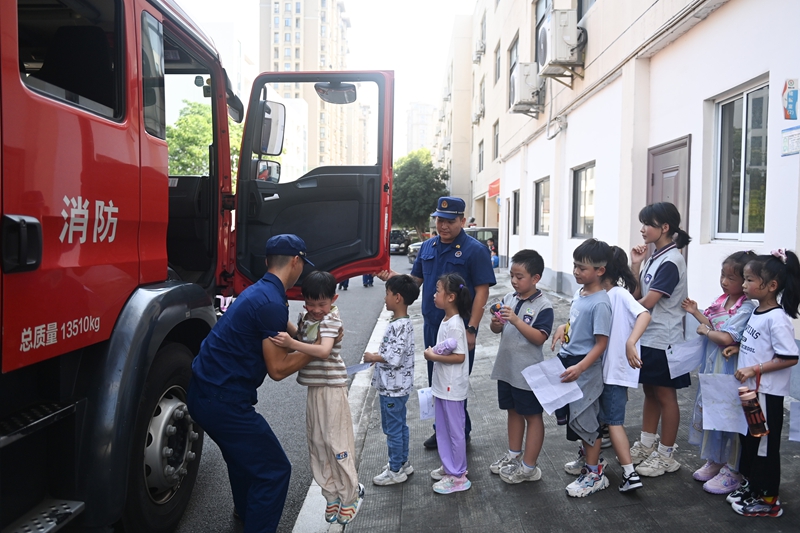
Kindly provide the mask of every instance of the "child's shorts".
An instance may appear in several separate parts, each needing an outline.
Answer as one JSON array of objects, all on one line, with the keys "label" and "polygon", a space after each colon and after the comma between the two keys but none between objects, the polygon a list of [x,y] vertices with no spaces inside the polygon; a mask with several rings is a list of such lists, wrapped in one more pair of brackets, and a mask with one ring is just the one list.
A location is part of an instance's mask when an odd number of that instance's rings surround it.
[{"label": "child's shorts", "polygon": [[526,416],[535,415],[539,415],[543,413],[543,409],[534,392],[517,388],[502,380],[497,381],[499,409],[504,410],[514,409],[520,415]]},{"label": "child's shorts", "polygon": [[650,385],[674,388],[679,389],[689,387],[691,384],[689,373],[684,374],[673,379],[670,376],[669,368],[665,350],[642,346],[641,349],[641,355],[642,365],[639,377],[639,383]]},{"label": "child's shorts", "polygon": [[628,388],[623,386],[610,384],[605,384],[603,391],[599,399],[599,405],[600,409],[598,418],[601,424],[620,426],[624,425],[626,405],[628,398]]}]

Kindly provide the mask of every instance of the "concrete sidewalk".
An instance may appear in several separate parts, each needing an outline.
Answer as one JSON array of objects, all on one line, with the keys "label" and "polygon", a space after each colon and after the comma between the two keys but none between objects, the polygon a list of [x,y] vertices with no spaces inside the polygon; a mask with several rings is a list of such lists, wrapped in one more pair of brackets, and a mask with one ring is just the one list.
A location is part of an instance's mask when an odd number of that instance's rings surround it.
[{"label": "concrete sidewalk", "polygon": [[[478,338],[475,363],[470,381],[469,409],[473,425],[472,439],[468,447],[469,478],[473,483],[470,491],[449,495],[439,495],[432,492],[429,472],[440,465],[437,452],[425,449],[421,443],[432,433],[430,420],[420,421],[418,403],[415,398],[409,400],[408,421],[411,432],[410,461],[416,472],[405,484],[385,487],[372,485],[371,478],[379,473],[388,460],[385,436],[381,430],[380,411],[374,393],[362,396],[369,402],[359,423],[364,440],[359,459],[359,476],[366,487],[366,498],[357,518],[346,528],[348,533],[367,532],[475,532],[610,531],[640,533],[646,531],[787,531],[800,531],[800,498],[796,495],[800,469],[800,443],[788,441],[788,411],[783,431],[781,500],[784,505],[784,515],[779,518],[745,518],[734,513],[723,497],[703,492],[702,484],[692,479],[692,472],[702,464],[697,448],[687,443],[687,423],[695,398],[697,378],[693,376],[693,387],[679,391],[682,420],[678,438],[677,460],[683,465],[679,471],[656,478],[643,478],[644,487],[631,494],[617,492],[622,471],[610,448],[603,453],[611,462],[607,471],[611,484],[608,489],[585,498],[569,498],[564,489],[574,478],[563,471],[563,464],[576,458],[577,445],[566,440],[564,427],[557,426],[554,416],[545,415],[545,440],[538,464],[544,473],[540,481],[510,486],[491,473],[488,466],[507,450],[506,416],[497,407],[496,383],[489,378],[500,337],[488,329],[488,320],[484,319]],[[425,361],[422,357],[422,318],[418,301],[409,310],[415,325],[417,356],[415,378],[416,389],[427,386]],[[638,437],[641,425],[643,397],[641,388],[631,391],[626,417],[628,433],[631,443]],[[506,270],[498,272],[498,284],[491,289],[490,300],[512,291]],[[556,325],[566,322],[570,302],[548,293],[555,306]],[[547,341],[544,357],[553,357]],[[382,334],[384,325],[379,323],[375,330]]]}]

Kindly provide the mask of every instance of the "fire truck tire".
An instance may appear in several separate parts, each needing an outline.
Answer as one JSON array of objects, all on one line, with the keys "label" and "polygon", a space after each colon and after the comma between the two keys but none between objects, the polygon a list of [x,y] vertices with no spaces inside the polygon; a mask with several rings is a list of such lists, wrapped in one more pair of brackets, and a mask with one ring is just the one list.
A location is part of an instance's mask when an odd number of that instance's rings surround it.
[{"label": "fire truck tire", "polygon": [[128,487],[126,505],[122,520],[124,531],[128,533],[168,533],[176,528],[188,504],[197,475],[202,451],[203,431],[191,418],[185,403],[191,373],[192,353],[185,345],[172,343],[162,347],[156,355],[147,377],[137,415],[129,463]]}]

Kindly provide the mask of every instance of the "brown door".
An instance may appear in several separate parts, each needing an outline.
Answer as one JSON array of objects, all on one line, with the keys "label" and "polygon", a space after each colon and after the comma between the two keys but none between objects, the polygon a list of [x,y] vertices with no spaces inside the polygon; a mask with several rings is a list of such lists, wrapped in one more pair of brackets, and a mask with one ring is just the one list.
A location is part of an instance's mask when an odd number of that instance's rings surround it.
[{"label": "brown door", "polygon": [[[647,205],[658,202],[670,202],[676,206],[681,216],[681,228],[686,230],[688,226],[689,200],[689,172],[691,135],[686,136],[648,149],[648,171],[649,181],[647,191]],[[686,258],[686,247],[682,251]]]}]

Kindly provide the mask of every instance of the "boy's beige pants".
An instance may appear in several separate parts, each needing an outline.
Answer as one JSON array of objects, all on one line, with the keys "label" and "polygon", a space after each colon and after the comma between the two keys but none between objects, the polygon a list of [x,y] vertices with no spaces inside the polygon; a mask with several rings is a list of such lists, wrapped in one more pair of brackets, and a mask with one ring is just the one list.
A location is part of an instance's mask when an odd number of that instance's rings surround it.
[{"label": "boy's beige pants", "polygon": [[328,502],[339,499],[342,504],[350,504],[356,500],[358,492],[358,479],[355,465],[353,425],[349,407],[347,387],[308,386],[306,419],[307,423],[307,434],[311,468],[314,479],[321,488],[321,492]]}]

